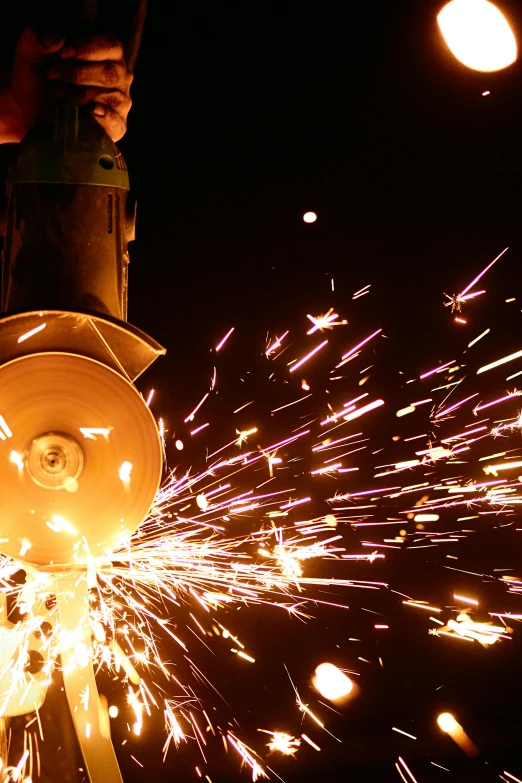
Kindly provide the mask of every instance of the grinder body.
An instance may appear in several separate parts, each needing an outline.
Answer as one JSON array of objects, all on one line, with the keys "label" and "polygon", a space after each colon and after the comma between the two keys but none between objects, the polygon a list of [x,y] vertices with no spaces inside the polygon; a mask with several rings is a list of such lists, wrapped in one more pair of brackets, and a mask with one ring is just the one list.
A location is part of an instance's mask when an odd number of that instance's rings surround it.
[{"label": "grinder body", "polygon": [[[120,152],[87,110],[65,102],[56,104],[53,118],[34,127],[20,144],[18,157],[8,173],[8,198],[0,309],[0,386],[3,416],[14,426],[11,435],[0,442],[0,500],[11,504],[0,513],[0,532],[12,521],[10,537],[3,536],[2,554],[20,558],[17,536],[27,536],[31,545],[25,560],[33,567],[72,569],[73,587],[92,555],[100,555],[121,533],[128,537],[145,517],[161,479],[162,450],[155,420],[131,383],[165,350],[152,339],[127,323],[128,242],[134,238],[135,207],[130,195],[127,169]],[[94,675],[90,661],[92,715],[89,719],[91,735],[84,733],[85,709],[81,708],[82,682],[72,683],[65,667],[67,700],[56,681],[49,705],[43,704],[48,684],[23,709],[27,714],[43,706],[42,719],[51,742],[43,745],[44,781],[51,770],[69,783],[84,781],[86,768],[93,782],[121,783],[121,776],[110,738],[103,734]],[[71,510],[74,537],[58,536],[50,551],[37,558],[43,532],[47,535],[46,519],[60,519],[64,507]],[[9,705],[3,699],[12,686],[7,669],[0,677],[0,693],[4,705],[0,723],[0,757],[6,763],[7,720],[20,721],[20,700]],[[72,484],[51,485],[58,469],[68,470],[74,450],[89,453]],[[50,457],[37,462],[46,475],[43,483],[32,474],[31,453],[43,437]],[[107,433],[105,437],[80,436],[84,427]],[[17,629],[3,621],[0,630],[8,639]],[[116,500],[116,508],[104,520],[103,511],[109,500]],[[76,543],[84,541],[90,546],[82,561]],[[20,472],[8,457],[14,444]],[[7,375],[18,368],[22,372],[16,384]],[[66,442],[65,457],[57,462],[60,443]],[[18,389],[33,395],[33,399],[23,403]],[[91,505],[97,497],[102,508],[91,514]],[[65,542],[70,549],[60,556],[58,544]],[[82,764],[74,738],[75,731],[83,756]],[[56,361],[66,368],[57,373]]]},{"label": "grinder body", "polygon": [[6,312],[45,310],[86,311],[127,320],[128,242],[134,238],[134,205],[130,198],[127,169],[121,153],[89,113],[73,105],[64,103],[57,105],[53,122],[39,124],[23,140],[16,163],[9,169],[7,218],[3,266],[1,311]]}]

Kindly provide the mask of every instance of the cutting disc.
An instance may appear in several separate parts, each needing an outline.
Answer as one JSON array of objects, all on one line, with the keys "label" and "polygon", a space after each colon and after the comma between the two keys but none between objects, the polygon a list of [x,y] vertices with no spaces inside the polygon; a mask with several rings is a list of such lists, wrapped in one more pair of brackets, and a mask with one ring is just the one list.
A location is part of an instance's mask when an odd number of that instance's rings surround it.
[{"label": "cutting disc", "polygon": [[83,563],[117,547],[134,532],[147,515],[160,482],[162,461],[161,446],[156,424],[147,406],[133,385],[116,372],[94,360],[67,353],[41,353],[18,358],[0,367],[0,551],[18,560],[41,566]]}]

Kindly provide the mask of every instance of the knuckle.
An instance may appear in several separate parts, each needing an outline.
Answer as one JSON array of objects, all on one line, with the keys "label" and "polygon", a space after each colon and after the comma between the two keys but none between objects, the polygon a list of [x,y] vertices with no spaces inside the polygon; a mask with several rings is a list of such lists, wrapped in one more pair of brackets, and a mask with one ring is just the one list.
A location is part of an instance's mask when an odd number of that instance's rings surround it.
[{"label": "knuckle", "polygon": [[106,56],[115,61],[123,60],[124,52],[123,47],[120,41],[114,36],[109,34],[98,36],[93,38],[90,45],[91,53],[102,51],[106,52]]},{"label": "knuckle", "polygon": [[118,85],[120,80],[120,75],[119,70],[116,64],[112,62],[108,61],[103,64],[102,80],[105,86],[114,87]]},{"label": "knuckle", "polygon": [[111,108],[115,109],[119,107],[122,103],[122,98],[121,94],[117,91],[108,94],[106,98],[106,102]]}]

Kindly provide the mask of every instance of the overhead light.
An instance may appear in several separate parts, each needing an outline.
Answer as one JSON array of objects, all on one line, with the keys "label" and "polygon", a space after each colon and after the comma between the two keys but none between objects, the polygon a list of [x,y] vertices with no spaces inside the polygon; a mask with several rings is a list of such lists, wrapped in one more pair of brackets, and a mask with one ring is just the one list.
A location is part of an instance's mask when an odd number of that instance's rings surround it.
[{"label": "overhead light", "polygon": [[312,223],[316,221],[317,219],[317,215],[315,212],[309,211],[310,212],[306,212],[303,216],[303,221],[306,223]]},{"label": "overhead light", "polygon": [[471,69],[484,72],[493,72],[507,67],[517,60],[517,44],[515,36],[507,20],[497,6],[487,0],[450,0],[438,14],[437,19],[442,34],[452,54],[462,63]]}]

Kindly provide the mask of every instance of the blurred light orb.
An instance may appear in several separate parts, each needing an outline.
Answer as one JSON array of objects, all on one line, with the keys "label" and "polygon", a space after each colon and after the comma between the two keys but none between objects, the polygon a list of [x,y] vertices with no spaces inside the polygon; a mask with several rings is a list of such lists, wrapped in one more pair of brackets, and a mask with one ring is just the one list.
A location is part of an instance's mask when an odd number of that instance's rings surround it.
[{"label": "blurred light orb", "polygon": [[447,733],[451,733],[455,731],[459,726],[459,725],[453,716],[449,713],[442,713],[437,717],[437,722],[441,730]]},{"label": "blurred light orb", "polygon": [[312,211],[310,211],[303,214],[303,221],[306,223],[312,223],[316,222],[317,218],[317,214]]},{"label": "blurred light orb", "polygon": [[183,450],[184,446],[183,441],[182,441],[179,439],[178,438],[175,442],[175,446],[177,450]]},{"label": "blurred light orb", "polygon": [[118,715],[118,711],[119,713],[118,707],[112,704],[109,708],[108,712],[110,717],[115,719]]},{"label": "blurred light orb", "polygon": [[484,72],[493,72],[507,67],[517,60],[517,42],[509,23],[500,10],[488,0],[450,0],[437,15],[438,24],[445,41],[453,55],[463,64],[471,69]]},{"label": "blurred light orb", "polygon": [[353,688],[353,683],[351,679],[344,674],[341,670],[331,663],[321,663],[315,670],[315,676],[313,679],[313,685],[316,689],[323,697],[332,701],[336,701],[344,698],[350,694]]},{"label": "blurred light orb", "polygon": [[199,494],[198,494],[196,498],[196,502],[199,508],[203,511],[207,509],[209,504],[208,500],[205,495],[203,493]]}]

